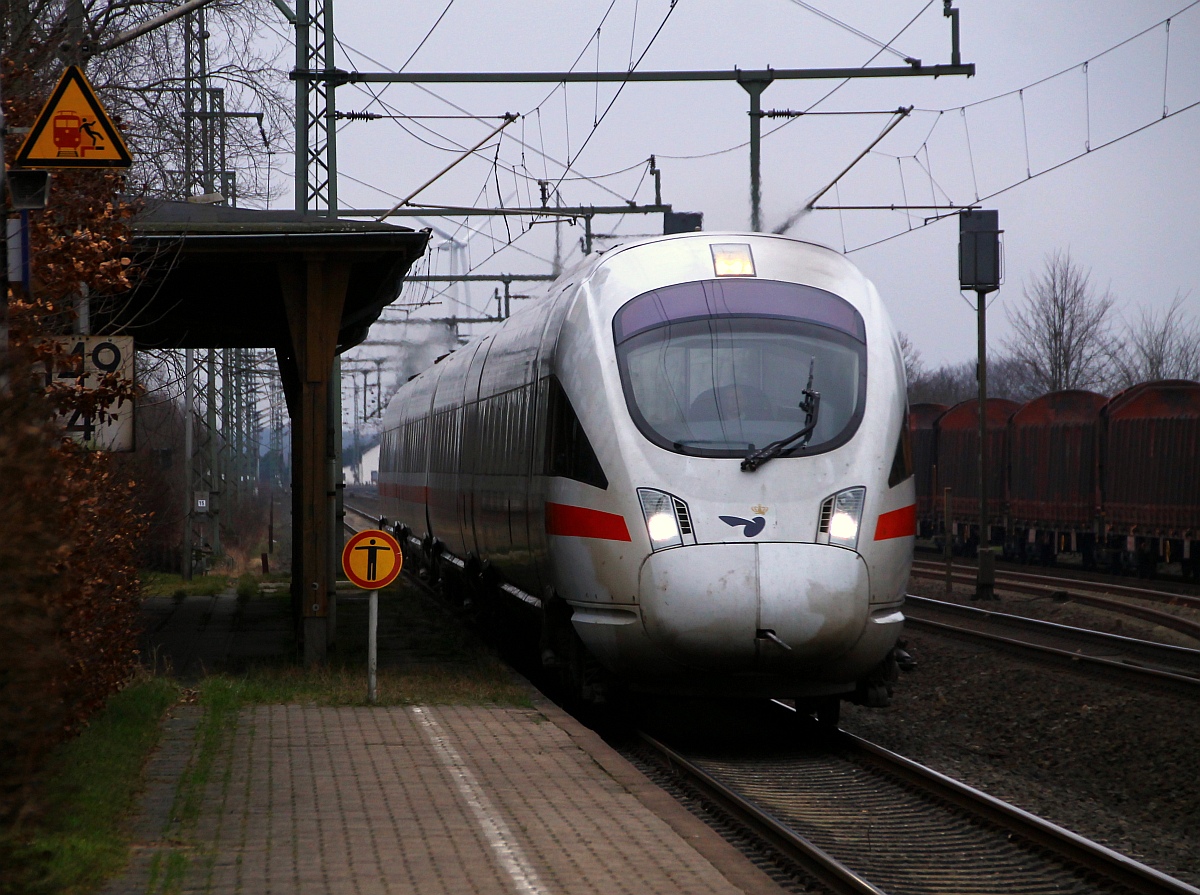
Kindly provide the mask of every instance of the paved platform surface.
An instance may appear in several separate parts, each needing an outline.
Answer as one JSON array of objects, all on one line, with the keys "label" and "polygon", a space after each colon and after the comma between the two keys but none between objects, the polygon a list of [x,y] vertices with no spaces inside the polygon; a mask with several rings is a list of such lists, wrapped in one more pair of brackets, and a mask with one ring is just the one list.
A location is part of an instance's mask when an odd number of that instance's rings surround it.
[{"label": "paved platform surface", "polygon": [[[210,767],[198,768],[201,709],[184,705],[167,724],[163,743],[151,763],[134,859],[126,874],[106,887],[105,895],[156,893],[370,893],[571,895],[587,893],[765,895],[782,891],[767,876],[582,725],[538,694],[532,707],[466,706],[321,707],[304,704],[246,707],[220,736]],[[237,643],[221,632],[226,600],[184,607],[209,646]],[[186,665],[203,660],[191,643]],[[182,617],[171,624],[177,637],[186,626]]]},{"label": "paved platform surface", "polygon": [[198,817],[180,818],[172,780],[184,769],[198,710],[188,709],[177,719],[153,769],[136,859],[128,874],[107,889],[108,895],[162,891],[189,893],[541,893],[776,893],[781,891],[761,872],[588,731],[545,704],[534,708],[423,706],[376,708],[326,708],[311,706],[260,706],[243,711],[212,767]]},{"label": "paved platform surface", "polygon": [[185,598],[155,597],[144,601],[141,614],[144,630],[141,642],[142,653],[157,672],[168,673],[185,682],[193,681],[214,670],[238,672],[254,661],[272,657],[285,656],[294,651],[291,645],[291,628],[285,599],[240,602],[231,590],[214,596],[189,596]]}]

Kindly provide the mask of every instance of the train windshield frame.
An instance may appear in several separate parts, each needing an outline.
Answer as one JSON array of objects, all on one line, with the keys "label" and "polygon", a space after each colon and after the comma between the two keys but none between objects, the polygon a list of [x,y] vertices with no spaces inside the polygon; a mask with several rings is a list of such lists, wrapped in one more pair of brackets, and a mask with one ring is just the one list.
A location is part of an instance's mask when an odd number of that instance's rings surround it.
[{"label": "train windshield frame", "polygon": [[812,369],[812,389],[820,393],[820,412],[812,438],[780,453],[783,458],[824,453],[847,443],[861,424],[866,395],[867,363],[865,324],[857,309],[831,292],[799,284],[749,278],[741,280],[706,280],[674,285],[637,296],[619,308],[612,322],[617,361],[628,410],[639,431],[655,445],[683,455],[731,459],[793,434],[804,425],[803,394]]}]

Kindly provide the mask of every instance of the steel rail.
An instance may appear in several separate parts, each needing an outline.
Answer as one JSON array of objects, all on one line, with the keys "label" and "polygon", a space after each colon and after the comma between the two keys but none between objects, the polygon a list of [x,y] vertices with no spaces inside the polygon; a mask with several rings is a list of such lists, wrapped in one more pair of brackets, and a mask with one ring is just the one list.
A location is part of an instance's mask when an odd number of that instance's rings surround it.
[{"label": "steel rail", "polygon": [[[1045,586],[1060,590],[1069,587],[1088,591],[1120,594],[1144,600],[1200,609],[1200,597],[1172,592],[1138,587],[1111,582],[1095,581],[1087,579],[1067,578],[1006,569],[998,572],[997,576],[1031,583],[1044,582]],[[944,575],[945,563],[931,560],[914,560],[914,570],[923,575]],[[960,574],[973,575],[974,566],[960,565],[954,570]]]},{"label": "steel rail", "polygon": [[[1031,813],[845,731],[833,731],[834,748],[942,805],[948,805],[953,812],[979,820],[1020,842],[1031,851],[1047,853],[1066,865],[1101,876],[1105,882],[1144,895],[1200,895],[1199,889]],[[640,732],[641,739],[683,773],[707,795],[774,846],[794,858],[822,882],[838,891],[880,892],[878,887],[771,813],[657,739]],[[775,701],[776,706],[794,713],[794,707]]]},{"label": "steel rail", "polygon": [[985,632],[912,616],[906,614],[905,625],[911,629],[924,628],[970,639],[985,641],[1006,648],[1027,653],[1039,659],[1054,659],[1072,666],[1091,665],[1129,677],[1140,678],[1158,685],[1168,684],[1177,685],[1185,689],[1200,692],[1200,678],[1154,668],[1112,660]]},{"label": "steel rail", "polygon": [[975,813],[1035,844],[1046,848],[1078,865],[1102,873],[1109,879],[1145,895],[1172,893],[1176,895],[1200,895],[1199,889],[1033,814],[847,732],[839,730],[838,737],[845,745],[878,762],[890,772],[962,809]]},{"label": "steel rail", "polygon": [[643,732],[639,732],[639,738],[682,771],[710,797],[777,848],[794,858],[810,873],[822,883],[837,892],[853,893],[857,895],[887,895],[843,863],[754,803],[728,787],[660,741]]},{"label": "steel rail", "polygon": [[[1081,604],[1116,612],[1141,619],[1200,639],[1200,623],[1162,611],[1116,599],[1111,599],[1054,586],[1033,584],[1009,579],[1006,573],[999,573],[996,580],[996,587],[1001,589],[1046,596],[1065,594],[1068,600]],[[1174,598],[1173,604],[1200,609],[1200,600],[1152,591],[1137,592],[1132,588],[1128,588],[1129,596],[1145,599],[1157,599],[1144,594],[1163,594]],[[913,573],[922,577],[932,577],[944,575],[944,568],[936,572],[914,565]],[[964,583],[973,584],[975,580],[969,572],[952,572],[954,580]],[[1099,585],[1096,590],[1104,589],[1105,585]],[[1069,583],[1063,579],[1049,579]]]},{"label": "steel rail", "polygon": [[[372,527],[377,526],[380,517],[369,513],[356,507],[343,503],[343,508],[345,512],[352,513],[369,521]],[[356,533],[364,529],[357,528],[343,518],[343,525],[350,533]]]},{"label": "steel rail", "polygon": [[[953,615],[984,623],[990,623],[1016,630],[1063,638],[1107,651],[1137,656],[1139,659],[1169,667],[1165,670],[1187,670],[1189,676],[1200,677],[1200,650],[1066,625],[1054,622],[959,604],[908,594],[906,598],[906,616],[911,608],[926,608],[938,613]],[[1197,669],[1193,676],[1191,668]]]}]

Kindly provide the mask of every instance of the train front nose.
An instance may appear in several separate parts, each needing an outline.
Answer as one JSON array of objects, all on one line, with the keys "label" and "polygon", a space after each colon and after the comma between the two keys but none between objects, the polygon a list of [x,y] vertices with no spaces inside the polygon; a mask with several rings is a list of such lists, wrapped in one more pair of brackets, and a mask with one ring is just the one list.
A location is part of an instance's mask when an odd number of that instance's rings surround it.
[{"label": "train front nose", "polygon": [[785,671],[826,662],[847,653],[863,633],[869,609],[869,583],[866,565],[857,552],[819,544],[764,543],[695,545],[651,554],[641,569],[639,585],[643,622],[650,638],[681,662],[704,669]]}]

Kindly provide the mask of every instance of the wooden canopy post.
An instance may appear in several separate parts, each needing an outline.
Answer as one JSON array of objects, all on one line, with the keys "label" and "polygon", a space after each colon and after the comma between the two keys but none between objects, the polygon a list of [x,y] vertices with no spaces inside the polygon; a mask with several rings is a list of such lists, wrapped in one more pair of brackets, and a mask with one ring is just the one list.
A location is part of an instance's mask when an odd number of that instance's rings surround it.
[{"label": "wooden canopy post", "polygon": [[319,253],[279,263],[279,274],[299,384],[299,418],[294,420],[295,432],[293,486],[301,492],[294,499],[301,512],[294,522],[294,548],[301,552],[292,584],[294,604],[299,604],[305,666],[324,662],[330,638],[330,594],[334,592],[336,571],[329,559],[331,538],[329,500],[337,498],[330,470],[335,454],[332,427],[341,423],[329,417],[329,396],[338,337],[350,273],[348,262],[330,260]]}]

